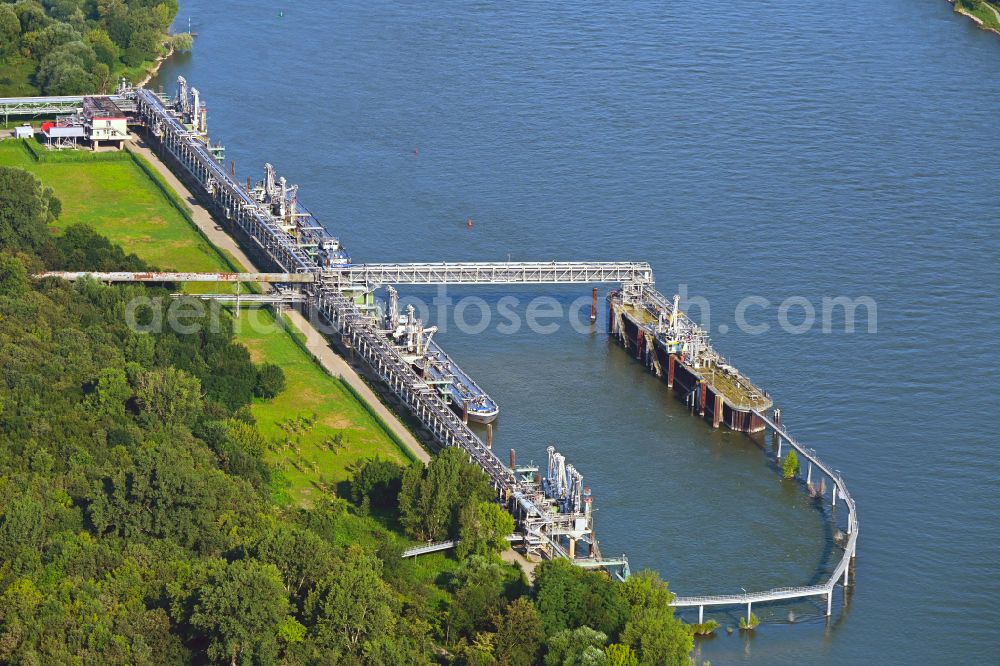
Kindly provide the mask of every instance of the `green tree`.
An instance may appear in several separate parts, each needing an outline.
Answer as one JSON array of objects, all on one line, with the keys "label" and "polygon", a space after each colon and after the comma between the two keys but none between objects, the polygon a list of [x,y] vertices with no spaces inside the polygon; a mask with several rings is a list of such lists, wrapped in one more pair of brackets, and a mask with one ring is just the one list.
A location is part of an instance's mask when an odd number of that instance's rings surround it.
[{"label": "green tree", "polygon": [[51,202],[54,196],[43,187],[40,181],[27,171],[10,167],[0,167],[0,248],[12,251],[20,249],[30,251],[39,249],[48,241],[47,225],[56,217],[52,212]]},{"label": "green tree", "polygon": [[286,385],[286,380],[284,372],[279,366],[269,363],[265,363],[257,368],[256,381],[254,388],[254,395],[268,399],[273,398],[283,391]]},{"label": "green tree", "polygon": [[312,532],[293,525],[278,523],[265,530],[251,549],[255,559],[274,564],[280,572],[286,591],[294,597],[298,597],[306,589],[312,586],[331,570],[335,568],[334,550],[320,537]]},{"label": "green tree", "polygon": [[563,559],[546,561],[536,569],[535,588],[535,599],[548,636],[563,630],[588,626],[610,637],[617,637],[628,617],[629,607],[619,588],[606,574],[582,569]]},{"label": "green tree", "polygon": [[25,1],[27,2],[17,2],[14,6],[14,10],[17,15],[21,25],[21,31],[22,35],[27,33],[38,32],[45,28],[51,21],[46,14],[44,9],[39,2]]},{"label": "green tree", "polygon": [[30,494],[25,494],[13,501],[4,511],[2,523],[0,523],[0,560],[10,562],[20,550],[25,549],[36,552],[42,545],[46,532],[46,508],[43,503]]},{"label": "green tree", "polygon": [[136,540],[170,539],[183,546],[202,553],[217,553],[221,551],[224,538],[219,514],[223,508],[244,505],[247,510],[254,510],[253,502],[229,478],[217,470],[203,471],[207,456],[197,459],[184,450],[190,439],[175,431],[165,438],[174,442],[138,448],[132,457],[122,450],[117,451],[119,457],[105,474],[94,480],[86,496],[88,517],[98,535],[115,535]]},{"label": "green tree", "polygon": [[191,51],[193,47],[193,35],[190,33],[177,33],[179,34],[172,35],[170,41],[171,46],[175,51],[183,53]]},{"label": "green tree", "polygon": [[460,636],[471,637],[478,632],[483,632],[491,627],[496,617],[509,600],[505,594],[506,590],[511,583],[509,571],[498,558],[473,555],[463,560],[456,571],[452,587],[453,599],[447,618],[446,636],[450,641]]},{"label": "green tree", "polygon": [[132,397],[132,389],[123,369],[115,367],[102,368],[95,384],[94,392],[91,396],[91,403],[99,414],[118,420],[124,419],[126,402]]},{"label": "green tree", "polygon": [[797,475],[799,468],[799,462],[797,454],[794,450],[790,450],[785,458],[783,462],[782,469],[783,479],[792,479]]},{"label": "green tree", "polygon": [[10,5],[0,5],[0,57],[9,55],[16,50],[19,42],[21,26],[16,13]]},{"label": "green tree", "polygon": [[24,35],[26,44],[36,59],[42,60],[59,47],[68,43],[80,41],[81,37],[80,33],[70,25],[62,22],[53,22],[41,30]]},{"label": "green tree", "polygon": [[622,644],[612,644],[605,648],[605,653],[607,657],[607,666],[640,666],[639,661],[634,651],[630,646]]},{"label": "green tree", "polygon": [[227,565],[218,575],[214,576],[198,590],[190,622],[193,627],[203,633],[208,641],[208,656],[215,661],[227,661],[233,666],[239,663],[271,663],[277,655],[279,630],[287,615],[288,601],[277,569],[272,565],[266,565],[250,560],[240,560]]},{"label": "green tree", "polygon": [[404,469],[393,461],[385,460],[377,456],[373,459],[366,460],[353,474],[350,482],[351,496],[354,502],[360,504],[366,497],[372,506],[383,508],[391,508],[397,505]]},{"label": "green tree", "polygon": [[30,285],[26,268],[21,260],[8,254],[0,254],[0,296],[16,298],[26,294],[29,289]]},{"label": "green tree", "polygon": [[86,41],[92,48],[98,61],[103,63],[113,70],[119,63],[119,49],[104,29],[100,28],[96,28],[88,32],[86,36]]},{"label": "green tree", "polygon": [[43,92],[52,95],[65,95],[96,92],[96,81],[92,71],[98,63],[93,48],[78,39],[60,45],[44,56],[40,63],[36,76]]},{"label": "green tree", "polygon": [[341,655],[343,660],[360,657],[364,652],[372,647],[379,637],[394,635],[399,608],[394,594],[381,577],[381,564],[378,559],[366,553],[357,546],[351,546],[342,561],[326,576],[319,581],[306,599],[304,610],[310,628],[310,636],[319,650],[332,655]]},{"label": "green tree", "polygon": [[131,66],[135,66],[140,64],[144,61],[153,60],[159,56],[160,49],[164,39],[163,32],[153,29],[146,29],[133,34],[129,41],[129,46],[125,52],[125,62]]},{"label": "green tree", "polygon": [[564,630],[550,637],[547,642],[547,651],[545,657],[545,666],[603,666],[608,663],[604,649],[607,639],[606,635],[587,627],[581,627],[574,630]]},{"label": "green tree", "polygon": [[693,645],[693,636],[684,623],[676,618],[671,604],[674,598],[667,585],[655,571],[642,570],[620,585],[623,597],[627,600],[631,609],[631,615],[621,635],[621,642],[634,648],[642,665],[649,666],[687,664]]},{"label": "green tree", "polygon": [[755,630],[760,623],[760,618],[751,612],[749,619],[741,615],[739,625],[740,630],[749,631]]},{"label": "green tree", "polygon": [[476,634],[471,644],[463,638],[453,650],[455,657],[454,663],[458,666],[495,666],[497,661],[493,654],[495,633],[487,632],[482,632]]},{"label": "green tree", "polygon": [[440,539],[457,534],[458,518],[461,508],[468,503],[482,502],[493,498],[493,490],[488,478],[482,470],[468,461],[467,454],[457,447],[450,447],[442,451],[425,467],[416,462],[404,473],[399,499],[401,521],[409,533],[418,539]]},{"label": "green tree", "polygon": [[478,503],[468,503],[460,510],[459,521],[459,535],[460,541],[457,547],[457,555],[462,560],[472,553],[481,555],[498,554],[509,548],[508,536],[513,532],[515,526],[513,517],[495,502],[482,502]]},{"label": "green tree", "polygon": [[497,622],[497,629],[494,639],[494,654],[500,666],[531,666],[536,663],[544,637],[544,633],[540,616],[532,603],[527,599],[522,597],[515,600],[505,608]]},{"label": "green tree", "polygon": [[149,267],[133,254],[126,255],[118,245],[111,243],[89,226],[84,224],[73,224],[66,228],[62,234],[54,239],[52,251],[46,259],[47,266],[56,270],[133,271],[144,270]]},{"label": "green tree", "polygon": [[167,368],[150,370],[139,375],[135,388],[136,403],[147,425],[169,425],[178,423],[191,424],[201,411],[201,391],[200,382],[183,371],[172,367]]}]

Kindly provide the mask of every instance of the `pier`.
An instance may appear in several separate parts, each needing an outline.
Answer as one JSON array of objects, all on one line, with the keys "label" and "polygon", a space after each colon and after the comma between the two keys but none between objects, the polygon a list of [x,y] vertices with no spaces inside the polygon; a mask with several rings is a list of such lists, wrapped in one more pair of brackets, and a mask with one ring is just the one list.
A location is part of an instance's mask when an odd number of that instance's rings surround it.
[{"label": "pier", "polygon": [[[857,510],[842,477],[782,428],[778,413],[768,416],[772,401],[711,347],[707,334],[680,311],[678,297],[670,299],[656,290],[652,269],[646,262],[476,262],[331,264],[317,254],[326,236],[306,242],[290,234],[285,219],[247,183],[246,187],[221,165],[221,147],[211,145],[197,91],[181,80],[180,93],[173,100],[144,89],[121,89],[117,97],[159,152],[179,169],[221,221],[272,272],[250,273],[110,272],[51,272],[37,277],[90,278],[108,282],[258,282],[281,286],[280,290],[264,294],[205,295],[238,303],[296,303],[322,316],[334,328],[339,344],[365,363],[386,389],[399,399],[437,446],[460,447],[488,476],[500,501],[514,517],[527,554],[542,557],[563,557],[584,568],[603,568],[620,580],[629,577],[627,557],[603,557],[594,533],[591,492],[583,483],[583,475],[550,446],[546,469],[517,465],[513,449],[506,465],[493,449],[491,436],[485,443],[389,341],[371,313],[371,295],[378,288],[400,285],[542,285],[606,283],[618,288],[609,295],[609,333],[711,424],[756,433],[770,428],[776,437],[779,460],[785,445],[797,451],[807,468],[805,486],[812,490],[813,475],[831,479],[831,508],[840,500],[847,513],[845,551],[828,579],[820,584],[739,594],[676,597],[674,607],[699,609],[699,621],[706,607],[746,605],[748,616],[753,604],[825,595],[827,616],[831,614],[833,589],[839,584],[848,585],[858,537]],[[52,112],[38,110],[72,106],[77,98],[0,100],[0,112],[25,115]],[[411,548],[407,557],[454,547],[453,541]],[[285,182],[281,180],[282,207],[285,201]]]}]

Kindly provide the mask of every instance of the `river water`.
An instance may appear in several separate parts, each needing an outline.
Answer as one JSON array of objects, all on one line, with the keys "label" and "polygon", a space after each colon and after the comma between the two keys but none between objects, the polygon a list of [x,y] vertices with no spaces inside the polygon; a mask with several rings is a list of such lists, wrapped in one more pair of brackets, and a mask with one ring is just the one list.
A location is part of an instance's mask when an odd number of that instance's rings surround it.
[{"label": "river water", "polygon": [[[661,291],[706,298],[715,346],[774,397],[790,430],[842,472],[859,505],[861,523],[856,582],[845,601],[838,587],[831,622],[823,618],[822,600],[755,609],[766,623],[751,639],[723,632],[697,646],[698,656],[714,662],[803,663],[993,663],[1000,648],[1000,465],[996,451],[997,284],[1000,278],[995,169],[1000,122],[1000,38],[976,29],[941,0],[809,3],[528,3],[507,7],[481,2],[396,3],[303,1],[283,4],[184,0],[178,23],[198,32],[194,53],[168,61],[159,78],[172,90],[177,73],[187,77],[207,99],[212,137],[225,143],[241,177],[260,177],[264,160],[301,187],[301,198],[361,261],[633,259],[651,262]],[[437,339],[503,406],[496,447],[517,447],[520,460],[543,461],[545,445],[554,444],[580,469],[594,492],[598,532],[605,554],[627,553],[633,568],[657,568],[679,594],[729,593],[819,581],[838,557],[822,514],[795,485],[782,482],[756,443],[693,419],[659,382],[607,340],[603,299],[599,323],[582,333],[564,323],[556,333],[500,332],[495,319],[482,334],[463,333],[453,321]],[[778,306],[792,296],[791,323],[803,321],[803,299],[821,314],[823,297],[869,297],[877,303],[877,333],[816,325],[800,335],[782,329]],[[746,317],[770,330],[755,335],[737,326],[737,305],[748,296],[761,297]],[[449,296],[478,295],[494,308],[506,290],[463,288]],[[566,288],[553,293],[562,307],[589,291]],[[520,312],[541,290],[519,290]],[[739,608],[711,616],[735,626]]]}]

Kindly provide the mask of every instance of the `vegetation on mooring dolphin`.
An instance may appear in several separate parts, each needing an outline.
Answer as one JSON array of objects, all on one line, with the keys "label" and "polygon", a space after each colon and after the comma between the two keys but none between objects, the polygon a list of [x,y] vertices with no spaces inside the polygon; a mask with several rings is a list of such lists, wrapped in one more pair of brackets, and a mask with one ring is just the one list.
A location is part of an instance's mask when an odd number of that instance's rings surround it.
[{"label": "vegetation on mooring dolphin", "polygon": [[782,475],[784,479],[792,479],[797,475],[799,468],[799,462],[797,454],[794,449],[790,449],[787,454],[782,464]]},{"label": "vegetation on mooring dolphin", "polygon": [[760,625],[760,619],[755,613],[751,613],[748,621],[746,617],[740,617],[739,627],[741,631],[753,631]]}]

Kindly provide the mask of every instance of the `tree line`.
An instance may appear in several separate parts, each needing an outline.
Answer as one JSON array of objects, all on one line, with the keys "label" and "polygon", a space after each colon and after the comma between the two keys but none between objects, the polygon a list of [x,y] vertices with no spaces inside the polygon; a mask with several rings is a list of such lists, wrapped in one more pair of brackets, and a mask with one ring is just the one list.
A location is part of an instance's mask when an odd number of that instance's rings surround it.
[{"label": "tree line", "polygon": [[[443,450],[427,465],[400,466],[377,458],[359,465],[341,494],[324,493],[307,506],[284,506],[274,500],[274,473],[262,455],[268,446],[248,406],[281,390],[284,378],[280,368],[257,364],[235,339],[231,320],[193,332],[136,333],[125,324],[125,307],[136,296],[169,294],[168,289],[29,278],[43,269],[138,270],[153,269],[84,225],[53,234],[49,226],[62,212],[58,199],[27,171],[0,167],[0,663],[203,664],[502,664],[507,666],[590,664],[623,665],[686,664],[692,644],[691,630],[674,617],[668,586],[655,574],[644,571],[623,584],[559,560],[539,565],[534,582],[500,558],[514,521],[498,504],[485,474],[456,449]],[[459,552],[439,568],[399,556],[406,542],[459,537]]]}]

